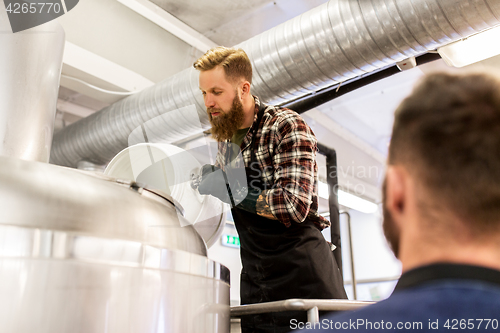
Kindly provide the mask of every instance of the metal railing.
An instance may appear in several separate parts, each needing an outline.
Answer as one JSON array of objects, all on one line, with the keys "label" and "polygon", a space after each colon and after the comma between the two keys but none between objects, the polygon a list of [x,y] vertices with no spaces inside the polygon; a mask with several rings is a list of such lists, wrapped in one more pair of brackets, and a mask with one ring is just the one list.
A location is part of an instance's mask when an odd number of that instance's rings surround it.
[{"label": "metal railing", "polygon": [[336,300],[314,299],[289,299],[287,300],[237,306],[231,306],[231,317],[240,317],[246,315],[266,313],[290,311],[307,311],[308,322],[313,323],[319,323],[319,311],[349,311],[358,309],[374,303],[376,302],[362,301]]},{"label": "metal railing", "polygon": [[[397,275],[397,276],[387,277],[368,279],[357,279],[356,282],[357,285],[375,283],[382,283],[386,282],[397,281],[400,279],[401,275]],[[347,281],[344,281],[344,285],[351,285],[353,281],[349,280],[345,280]]]},{"label": "metal railing", "polygon": [[344,211],[339,214],[340,215],[346,215],[347,217],[347,227],[349,242],[349,253],[351,268],[351,274],[353,293],[354,300],[357,300],[357,283],[355,273],[354,259],[353,246],[353,241],[351,223],[351,217],[349,213]]}]

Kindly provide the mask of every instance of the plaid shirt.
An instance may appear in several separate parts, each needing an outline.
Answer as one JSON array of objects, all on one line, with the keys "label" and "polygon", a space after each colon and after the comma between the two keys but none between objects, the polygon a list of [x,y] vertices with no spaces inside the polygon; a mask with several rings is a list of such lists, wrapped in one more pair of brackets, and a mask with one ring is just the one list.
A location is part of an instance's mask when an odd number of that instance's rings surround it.
[{"label": "plaid shirt", "polygon": [[[254,122],[241,144],[242,157],[246,167],[250,167],[251,155],[250,146],[257,119],[257,114],[261,106],[265,108],[264,114],[256,133],[257,150],[255,154],[258,168],[251,166],[255,169],[259,169],[261,177],[269,190],[266,199],[274,216],[287,227],[294,223],[301,223],[307,219],[311,221],[321,230],[330,226],[330,222],[318,214],[318,204],[317,189],[318,183],[316,158],[317,146],[317,141],[314,134],[298,113],[288,109],[275,106],[268,106],[260,102],[259,98],[255,96],[255,115]],[[230,153],[227,142],[220,142],[216,161],[216,165],[221,168],[229,163]],[[233,167],[240,167],[238,164]]]}]

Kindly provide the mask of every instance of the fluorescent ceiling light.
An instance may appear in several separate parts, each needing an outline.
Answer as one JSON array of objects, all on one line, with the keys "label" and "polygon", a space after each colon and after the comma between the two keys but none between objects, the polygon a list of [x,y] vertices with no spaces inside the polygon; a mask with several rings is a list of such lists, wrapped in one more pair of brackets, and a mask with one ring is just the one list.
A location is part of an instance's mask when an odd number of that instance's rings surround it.
[{"label": "fluorescent ceiling light", "polygon": [[319,181],[318,184],[318,195],[323,198],[328,200],[329,198],[329,191],[327,183],[326,183]]},{"label": "fluorescent ceiling light", "polygon": [[359,211],[365,213],[374,213],[378,210],[378,206],[376,204],[341,190],[338,190],[338,198],[339,204]]},{"label": "fluorescent ceiling light", "polygon": [[[359,211],[365,213],[373,213],[377,211],[378,207],[376,204],[349,193],[343,191],[339,189],[338,192],[338,200],[340,205],[348,207]],[[328,185],[323,182],[319,182],[318,187],[318,195],[323,198],[328,199],[329,197]]]},{"label": "fluorescent ceiling light", "polygon": [[442,47],[437,50],[440,55],[447,65],[455,67],[463,67],[486,59],[500,54],[500,27],[496,27],[482,32],[459,41]]}]

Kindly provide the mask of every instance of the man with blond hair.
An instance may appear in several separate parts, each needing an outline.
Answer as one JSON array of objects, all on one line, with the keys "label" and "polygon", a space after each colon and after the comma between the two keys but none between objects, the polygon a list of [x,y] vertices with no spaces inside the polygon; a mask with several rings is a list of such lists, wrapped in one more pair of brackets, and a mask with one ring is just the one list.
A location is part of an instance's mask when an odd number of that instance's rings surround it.
[{"label": "man with blond hair", "polygon": [[403,273],[393,293],[388,299],[354,312],[324,318],[310,331],[306,325],[306,332],[332,331],[337,329],[363,331],[406,330],[424,332],[463,330],[470,332],[498,332],[500,308],[500,83],[496,78],[483,74],[454,75],[441,73],[427,76],[402,103],[396,111],[384,188],[383,208],[384,214],[383,229],[395,255],[401,261]]},{"label": "man with blond hair", "polygon": [[[296,298],[346,298],[339,269],[330,248],[320,231],[330,225],[329,221],[318,214],[316,151],[317,141],[312,131],[296,112],[262,103],[257,96],[251,95],[252,67],[250,61],[242,49],[219,47],[209,51],[194,63],[194,67],[200,71],[199,84],[212,128],[212,135],[219,143],[216,166],[208,165],[203,167],[203,174],[199,189],[200,194],[210,194],[233,206],[232,213],[240,239],[240,253],[243,266],[241,274],[241,304],[248,304]],[[290,328],[290,320],[307,321],[305,312],[293,313],[274,313],[242,317],[242,332],[287,332]],[[231,186],[231,170],[240,167],[246,169],[246,186]],[[237,155],[241,157],[242,165],[238,165]]]}]

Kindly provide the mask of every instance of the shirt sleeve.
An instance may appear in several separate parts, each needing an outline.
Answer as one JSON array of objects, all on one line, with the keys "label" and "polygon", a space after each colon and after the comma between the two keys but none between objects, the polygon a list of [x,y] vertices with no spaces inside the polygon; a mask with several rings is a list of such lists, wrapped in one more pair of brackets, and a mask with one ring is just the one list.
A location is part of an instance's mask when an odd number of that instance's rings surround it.
[{"label": "shirt sleeve", "polygon": [[274,125],[274,138],[276,142],[276,146],[275,153],[273,157],[274,179],[274,186],[267,194],[267,201],[274,216],[287,226],[294,222],[300,223],[304,221],[308,215],[314,195],[315,167],[315,160],[317,148],[317,141],[311,130],[301,117],[297,116],[290,116],[280,121]]}]

